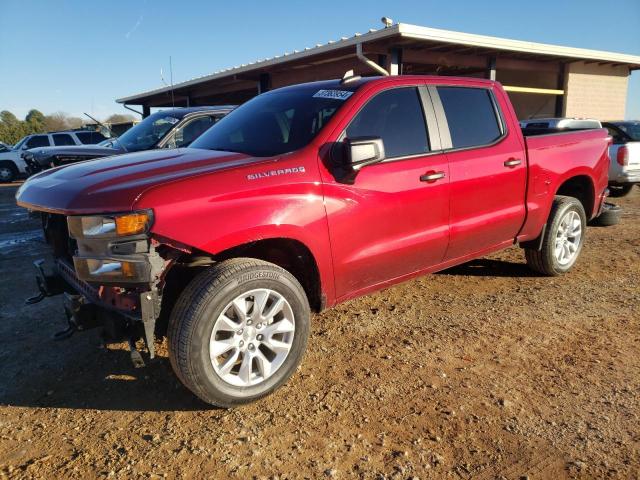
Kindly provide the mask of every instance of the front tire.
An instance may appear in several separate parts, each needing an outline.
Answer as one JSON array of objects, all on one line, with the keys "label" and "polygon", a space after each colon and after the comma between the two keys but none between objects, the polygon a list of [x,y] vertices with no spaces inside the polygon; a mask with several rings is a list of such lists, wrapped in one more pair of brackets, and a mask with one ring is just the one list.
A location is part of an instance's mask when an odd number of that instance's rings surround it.
[{"label": "front tire", "polygon": [[535,271],[550,276],[557,276],[567,272],[571,269],[579,257],[584,241],[584,236],[586,229],[586,216],[583,206],[576,198],[563,196],[555,196],[542,241],[541,250],[525,248],[525,255],[528,266]]},{"label": "front tire", "polygon": [[256,259],[238,258],[217,263],[194,278],[181,294],[171,315],[168,332],[170,362],[174,371],[183,384],[202,400],[213,405],[227,408],[251,402],[272,392],[286,382],[299,364],[305,351],[310,325],[310,308],[303,288],[293,275],[276,265]]},{"label": "front tire", "polygon": [[9,161],[0,162],[0,182],[5,183],[9,183],[14,181],[17,177],[19,172],[13,163]]}]

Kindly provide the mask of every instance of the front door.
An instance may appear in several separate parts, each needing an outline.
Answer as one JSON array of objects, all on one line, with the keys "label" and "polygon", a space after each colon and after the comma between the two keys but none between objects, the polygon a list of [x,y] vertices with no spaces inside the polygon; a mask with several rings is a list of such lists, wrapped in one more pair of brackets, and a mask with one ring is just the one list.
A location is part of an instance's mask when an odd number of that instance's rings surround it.
[{"label": "front door", "polygon": [[336,294],[338,298],[356,295],[374,286],[441,262],[447,247],[449,231],[449,175],[446,157],[439,151],[432,151],[433,144],[439,149],[439,139],[430,141],[425,121],[425,108],[432,108],[425,89],[423,97],[416,86],[387,89],[378,93],[363,106],[338,138],[338,151],[344,138],[380,137],[383,141],[386,159],[380,163],[363,167],[350,185],[336,179],[328,167],[323,173],[325,202],[334,264]]}]

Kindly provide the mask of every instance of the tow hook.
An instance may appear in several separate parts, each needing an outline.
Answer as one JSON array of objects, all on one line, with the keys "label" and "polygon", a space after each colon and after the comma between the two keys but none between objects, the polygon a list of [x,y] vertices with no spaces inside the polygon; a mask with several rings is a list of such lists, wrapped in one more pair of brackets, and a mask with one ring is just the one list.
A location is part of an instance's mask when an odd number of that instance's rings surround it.
[{"label": "tow hook", "polygon": [[141,368],[145,367],[145,363],[140,353],[137,349],[134,339],[130,338],[128,343],[129,345],[130,355],[134,368]]},{"label": "tow hook", "polygon": [[64,297],[64,310],[67,317],[68,327],[60,332],[55,333],[53,338],[56,340],[63,340],[69,338],[77,331],[83,331],[98,326],[98,319],[95,310],[95,306],[87,302],[82,295],[73,295],[65,292]]},{"label": "tow hook", "polygon": [[44,259],[40,259],[33,262],[36,269],[36,282],[38,290],[37,294],[24,300],[26,304],[30,305],[38,303],[44,299],[45,297],[52,296],[62,293],[64,290],[60,284],[59,278],[54,276],[46,275],[44,269]]}]

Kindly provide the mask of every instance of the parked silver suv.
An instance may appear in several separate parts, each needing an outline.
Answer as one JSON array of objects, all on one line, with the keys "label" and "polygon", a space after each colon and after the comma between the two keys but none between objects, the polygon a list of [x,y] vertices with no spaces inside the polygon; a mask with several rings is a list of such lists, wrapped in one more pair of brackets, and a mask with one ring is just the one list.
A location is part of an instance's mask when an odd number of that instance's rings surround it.
[{"label": "parked silver suv", "polygon": [[75,130],[73,131],[65,131],[28,135],[24,137],[14,146],[11,149],[0,151],[0,182],[11,182],[20,175],[26,175],[26,164],[21,157],[22,153],[28,149],[40,147],[80,145],[96,144],[106,139],[100,132],[85,130]]}]

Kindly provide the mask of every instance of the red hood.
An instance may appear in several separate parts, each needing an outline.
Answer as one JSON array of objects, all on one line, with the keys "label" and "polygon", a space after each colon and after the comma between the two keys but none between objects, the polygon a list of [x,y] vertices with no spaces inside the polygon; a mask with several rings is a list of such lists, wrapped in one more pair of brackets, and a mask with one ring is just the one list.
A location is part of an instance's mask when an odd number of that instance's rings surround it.
[{"label": "red hood", "polygon": [[18,204],[26,208],[68,214],[76,214],[127,211],[131,209],[136,199],[149,188],[184,178],[238,167],[253,163],[271,160],[266,158],[256,158],[243,154],[194,149],[181,149],[177,150],[159,150],[134,153],[82,162],[45,171],[31,178],[18,190],[16,197]]}]

